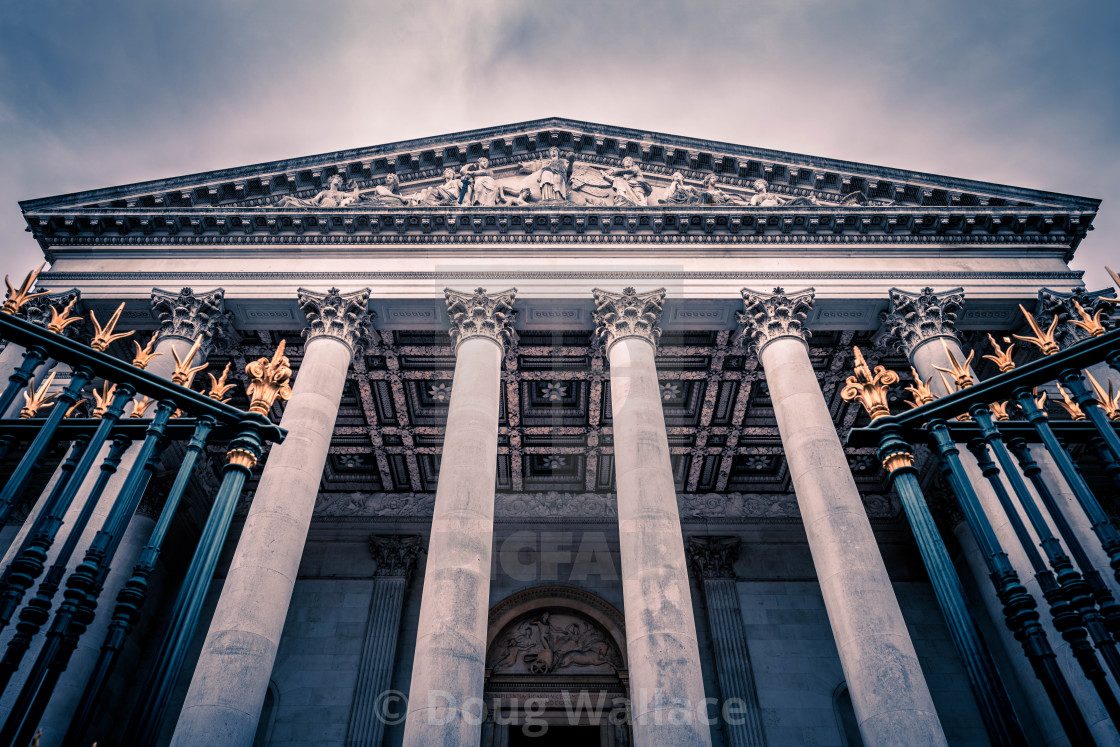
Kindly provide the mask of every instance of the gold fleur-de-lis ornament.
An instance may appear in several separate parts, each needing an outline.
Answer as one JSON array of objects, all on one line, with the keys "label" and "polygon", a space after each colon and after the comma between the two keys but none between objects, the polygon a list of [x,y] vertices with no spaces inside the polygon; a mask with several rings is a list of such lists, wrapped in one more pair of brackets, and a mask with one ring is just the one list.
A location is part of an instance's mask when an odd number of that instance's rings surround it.
[{"label": "gold fleur-de-lis ornament", "polygon": [[982,357],[995,363],[1000,373],[1007,373],[1015,368],[1015,364],[1012,359],[1012,351],[1015,346],[1007,337],[1003,338],[1005,343],[1010,343],[1004,351],[989,332],[987,336],[994,352],[994,355],[986,355]]},{"label": "gold fleur-de-lis ornament", "polygon": [[136,351],[132,361],[132,365],[140,369],[145,369],[149,362],[155,357],[163,354],[154,352],[154,347],[158,337],[158,331],[153,333],[147,344],[143,348],[138,341],[132,341]]},{"label": "gold fleur-de-lis ornament", "polygon": [[932,376],[925,379],[924,382],[916,370],[912,367],[910,368],[914,380],[914,384],[904,389],[912,394],[912,398],[908,403],[912,409],[928,404],[936,399],[929,384],[932,379]]},{"label": "gold fleur-de-lis ornament", "polygon": [[282,339],[271,360],[263,357],[246,365],[246,372],[251,379],[246,391],[250,399],[250,412],[266,415],[277,398],[285,401],[290,399],[292,392],[289,381],[292,372],[289,359],[283,354],[287,342]]},{"label": "gold fleur-de-lis ornament", "polygon": [[55,306],[50,307],[51,314],[51,318],[47,326],[48,331],[57,334],[62,334],[66,327],[80,320],[80,315],[72,314],[75,305],[78,300],[76,296],[63,308],[61,314]]},{"label": "gold fleur-de-lis ornament", "polygon": [[45,262],[27,275],[18,289],[14,288],[6,274],[5,279],[5,284],[7,288],[7,297],[0,310],[4,313],[15,314],[30,300],[47,295],[48,291],[30,292],[45,266]]},{"label": "gold fleur-de-lis ornament", "polygon": [[104,327],[97,320],[95,313],[91,310],[89,314],[96,333],[90,343],[90,347],[103,353],[113,341],[131,336],[135,331],[114,334],[113,331],[126,304],[122,301]]},{"label": "gold fleur-de-lis ornament", "polygon": [[53,370],[37,389],[30,382],[27,387],[27,391],[22,393],[26,404],[19,412],[19,419],[31,419],[37,414],[38,410],[53,403],[57,393],[49,393],[50,387],[54,380],[56,374]]},{"label": "gold fleur-de-lis ornament", "polygon": [[846,384],[841,392],[842,399],[847,402],[858,400],[872,420],[891,415],[887,399],[888,388],[899,381],[898,374],[880,365],[875,367],[874,371],[869,367],[859,347],[854,347],[855,360],[854,375],[847,377]]},{"label": "gold fleur-de-lis ornament", "polygon": [[207,374],[211,382],[210,391],[207,393],[210,398],[223,403],[229,402],[229,398],[225,396],[229,391],[236,387],[234,382],[227,383],[227,378],[231,367],[231,363],[227,363],[222,372],[221,376],[216,378],[211,374]]},{"label": "gold fleur-de-lis ornament", "polygon": [[957,389],[962,389],[971,387],[974,383],[970,370],[970,366],[975,354],[975,350],[970,351],[966,359],[963,364],[957,360],[947,345],[944,339],[941,339],[942,345],[950,366],[950,368],[945,368],[938,366],[932,366],[937,370],[946,373],[950,373],[953,377]]},{"label": "gold fleur-de-lis ornament", "polygon": [[201,346],[203,336],[199,335],[194,342],[184,358],[180,358],[175,346],[172,346],[172,354],[176,361],[176,365],[171,378],[172,382],[181,386],[190,387],[196,373],[207,368],[208,364],[204,363],[194,367],[190,365]]},{"label": "gold fleur-de-lis ornament", "polygon": [[93,394],[95,402],[95,406],[92,413],[92,418],[97,419],[102,418],[110,405],[117,386],[118,385],[105,381],[101,393],[94,389]]},{"label": "gold fleur-de-lis ornament", "polygon": [[1019,303],[1020,310],[1034,333],[1033,337],[1017,335],[1012,335],[1015,339],[1023,341],[1035,346],[1045,355],[1053,355],[1059,351],[1059,347],[1055,341],[1054,335],[1058,322],[1057,314],[1052,320],[1047,331],[1043,332],[1034,317]]}]

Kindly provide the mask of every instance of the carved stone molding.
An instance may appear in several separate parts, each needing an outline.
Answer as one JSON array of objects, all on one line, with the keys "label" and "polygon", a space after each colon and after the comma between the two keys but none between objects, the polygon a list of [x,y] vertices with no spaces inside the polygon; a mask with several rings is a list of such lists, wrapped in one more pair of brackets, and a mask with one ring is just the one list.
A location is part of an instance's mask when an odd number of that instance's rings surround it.
[{"label": "carved stone molding", "polygon": [[741,290],[745,310],[738,313],[737,318],[742,328],[739,335],[740,340],[748,343],[748,347],[759,353],[769,342],[782,337],[796,337],[806,341],[811,333],[803,327],[805,319],[812,307],[815,295],[813,287],[788,294],[782,287],[776,287],[771,294],[745,288]]},{"label": "carved stone molding", "polygon": [[955,320],[964,303],[963,288],[957,288],[937,293],[929,286],[916,293],[909,292],[893,287],[889,294],[890,303],[882,324],[885,334],[879,343],[907,354],[923,342],[940,337],[956,337]]},{"label": "carved stone molding", "polygon": [[661,330],[658,324],[661,318],[666,292],[664,288],[638,294],[633,287],[626,287],[621,294],[595,289],[594,294],[595,310],[592,317],[596,325],[596,336],[604,345],[604,349],[608,350],[618,340],[628,337],[639,337],[647,340],[656,346],[660,338]]},{"label": "carved stone molding", "polygon": [[332,288],[324,294],[300,288],[297,296],[299,305],[307,318],[308,324],[303,333],[308,342],[318,337],[329,336],[338,339],[348,345],[352,351],[359,351],[377,342],[371,324],[373,314],[368,310],[369,288],[342,295],[338,288]]},{"label": "carved stone molding", "polygon": [[1055,340],[1062,349],[1090,337],[1089,333],[1074,323],[1082,321],[1082,316],[1075,305],[1079,305],[1091,318],[1101,311],[1099,321],[1106,330],[1114,328],[1116,323],[1110,317],[1113,305],[1101,299],[1113,295],[1111,290],[1088,292],[1084,286],[1077,286],[1069,293],[1044,287],[1039,290],[1035,316],[1036,320],[1043,329],[1047,329],[1052,320],[1056,317],[1059,323],[1055,330]]},{"label": "carved stone molding", "polygon": [[415,569],[419,556],[424,551],[419,535],[370,535],[369,540],[370,552],[378,566],[373,575],[380,577],[402,577],[407,580]]},{"label": "carved stone molding", "polygon": [[220,288],[197,294],[189,287],[184,287],[178,293],[154,287],[151,292],[151,304],[160,321],[160,338],[169,336],[180,337],[192,342],[201,336],[203,341],[200,350],[205,357],[212,351],[215,343],[227,337],[231,328],[228,312],[224,312],[224,289]]},{"label": "carved stone molding", "polygon": [[741,544],[739,538],[727,536],[694,536],[689,538],[686,549],[690,564],[696,576],[703,579],[719,578],[734,579],[736,575],[733,566],[738,557]]},{"label": "carved stone molding", "polygon": [[449,317],[451,322],[450,334],[455,350],[464,341],[471,338],[480,337],[495,341],[505,351],[512,340],[513,311],[512,307],[516,294],[516,288],[488,294],[485,289],[480,287],[472,293],[466,293],[446,288],[444,292]]}]

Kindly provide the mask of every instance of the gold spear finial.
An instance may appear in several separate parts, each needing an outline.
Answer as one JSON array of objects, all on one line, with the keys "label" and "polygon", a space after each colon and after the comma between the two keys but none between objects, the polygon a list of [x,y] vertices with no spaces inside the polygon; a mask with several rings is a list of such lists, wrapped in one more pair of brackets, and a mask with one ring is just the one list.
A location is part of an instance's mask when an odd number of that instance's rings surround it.
[{"label": "gold spear finial", "polygon": [[47,326],[48,331],[57,334],[62,334],[66,327],[80,320],[80,315],[71,314],[77,300],[76,295],[63,309],[61,313],[53,305],[51,308],[51,318]]},{"label": "gold spear finial", "polygon": [[138,341],[133,341],[136,352],[131,364],[140,369],[145,369],[147,365],[153,358],[163,354],[154,352],[154,347],[159,334],[157,330],[152,336],[146,345],[142,348]]},{"label": "gold spear finial", "polygon": [[211,382],[210,390],[208,396],[217,401],[225,403],[230,400],[224,396],[235,387],[235,383],[227,383],[227,377],[232,363],[227,363],[222,372],[221,376],[216,379],[212,374],[207,374]]},{"label": "gold spear finial", "polygon": [[1107,331],[1100,320],[1105,308],[1099,308],[1096,313],[1090,316],[1076,299],[1070,299],[1081,317],[1081,321],[1071,321],[1074,325],[1083,329],[1092,337],[1098,337],[1102,335]]},{"label": "gold spear finial", "polygon": [[927,378],[924,382],[915,369],[911,367],[911,372],[914,380],[914,384],[904,389],[912,394],[913,399],[908,402],[909,406],[913,409],[928,404],[936,399],[929,385],[932,376]]},{"label": "gold spear finial", "polygon": [[180,357],[175,346],[172,346],[172,354],[176,361],[176,365],[171,378],[173,383],[186,387],[190,386],[196,373],[205,369],[208,364],[204,363],[194,367],[189,366],[200,348],[203,336],[199,335],[194,342],[186,355],[185,359]]},{"label": "gold spear finial", "polygon": [[71,417],[76,410],[88,400],[86,396],[82,394],[75,403],[68,408],[64,416],[66,418]]},{"label": "gold spear finial", "polygon": [[1120,419],[1120,393],[1114,394],[1112,381],[1108,378],[1108,389],[1107,394],[1102,387],[1095,379],[1089,371],[1085,372],[1089,379],[1099,403],[1106,413],[1109,419],[1115,421]]},{"label": "gold spear finial", "polygon": [[[939,369],[939,375],[942,381],[947,394],[952,394],[959,389],[953,387],[946,378],[944,373],[945,369]],[[972,419],[969,413],[966,412],[956,416],[956,420],[963,422],[971,421]]]},{"label": "gold spear finial", "polygon": [[[1015,369],[1015,364],[1012,359],[1012,351],[1014,347],[1014,343],[1009,344],[1005,352],[990,333],[987,335],[995,355],[984,355],[983,359],[991,360],[996,364],[1000,373],[1005,373]],[[1010,338],[1003,338],[1005,343],[1010,343]]]},{"label": "gold spear finial", "polygon": [[150,405],[155,401],[146,396],[145,396],[142,398],[133,399],[133,409],[129,417],[135,419],[142,418]]},{"label": "gold spear finial", "polygon": [[1020,303],[1019,305],[1021,311],[1035,335],[1031,337],[1016,335],[1011,335],[1016,339],[1029,343],[1039,348],[1043,355],[1053,355],[1059,351],[1059,347],[1054,339],[1054,332],[1058,323],[1058,317],[1055,315],[1047,331],[1043,332],[1035,319]]},{"label": "gold spear finial", "polygon": [[847,377],[846,384],[841,392],[842,399],[847,402],[858,400],[873,420],[890,415],[887,399],[888,388],[899,381],[898,374],[881,366],[876,366],[873,373],[858,346],[853,348],[855,356],[854,375]]},{"label": "gold spear finial", "polygon": [[5,281],[7,289],[7,297],[0,310],[5,313],[15,314],[30,300],[47,295],[48,291],[30,292],[40,274],[45,267],[45,263],[27,275],[18,289],[14,288],[6,274]]},{"label": "gold spear finial", "polygon": [[[1120,288],[1120,276],[1110,268],[1106,266],[1105,268],[1116,285]],[[1116,304],[1120,303],[1120,297],[1116,298],[1105,298],[1101,297],[1099,300],[1110,303]]]},{"label": "gold spear finial", "polygon": [[27,387],[27,391],[22,393],[26,403],[19,413],[19,419],[29,419],[34,418],[39,409],[52,403],[58,393],[48,393],[56,374],[52,371],[36,390],[30,382]]},{"label": "gold spear finial", "polygon": [[91,417],[95,419],[101,419],[111,403],[117,385],[106,381],[103,385],[103,390],[99,393],[95,388],[93,394],[95,405]]},{"label": "gold spear finial", "polygon": [[246,372],[250,377],[250,383],[246,390],[250,400],[250,411],[266,416],[275,399],[288,400],[292,392],[289,381],[292,372],[289,359],[283,355],[286,341],[281,340],[271,360],[263,357],[246,365]]},{"label": "gold spear finial", "polygon": [[937,366],[932,366],[937,370],[943,372],[952,374],[956,385],[958,389],[970,388],[974,383],[969,369],[975,354],[975,350],[971,351],[963,364],[958,361],[947,346],[946,342],[942,339],[942,345],[948,359],[951,368],[944,368]]},{"label": "gold spear finial", "polygon": [[1010,420],[1008,409],[1011,404],[1007,401],[1001,402],[994,402],[989,405],[994,415],[994,419],[998,421],[1006,421]]},{"label": "gold spear finial", "polygon": [[118,307],[104,327],[101,326],[92,310],[90,312],[90,317],[96,333],[90,343],[90,347],[99,351],[104,352],[109,344],[115,340],[125,338],[135,334],[133,330],[125,333],[113,334],[113,330],[117,323],[125,305],[123,301]]},{"label": "gold spear finial", "polygon": [[1068,413],[1072,420],[1079,421],[1083,421],[1088,418],[1084,413],[1079,405],[1072,399],[1067,391],[1062,388],[1060,384],[1056,384],[1058,391],[1063,396],[1063,401],[1054,400],[1059,406]]}]

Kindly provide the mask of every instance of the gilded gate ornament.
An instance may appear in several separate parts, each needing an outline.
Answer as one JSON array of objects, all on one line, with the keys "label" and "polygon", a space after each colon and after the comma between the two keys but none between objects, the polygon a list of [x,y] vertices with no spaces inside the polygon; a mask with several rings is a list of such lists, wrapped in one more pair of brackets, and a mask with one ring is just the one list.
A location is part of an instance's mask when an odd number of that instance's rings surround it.
[{"label": "gilded gate ornament", "polygon": [[57,393],[49,393],[50,387],[54,380],[56,374],[53,370],[37,389],[31,384],[27,386],[27,391],[22,393],[26,404],[19,412],[19,419],[29,419],[34,417],[40,409],[51,404]]},{"label": "gilded gate ornament", "polygon": [[132,341],[136,351],[131,365],[141,369],[145,369],[147,365],[153,358],[163,354],[153,352],[159,333],[154,331],[148,343],[143,347],[136,341]]},{"label": "gilded gate ornament", "polygon": [[1032,337],[1017,335],[1011,335],[1016,339],[1029,343],[1039,349],[1043,355],[1053,355],[1059,351],[1059,347],[1055,341],[1054,334],[1059,322],[1059,318],[1055,315],[1047,330],[1043,332],[1032,314],[1025,309],[1022,304],[1018,306],[1034,334]]},{"label": "gilded gate ornament", "polygon": [[858,400],[872,420],[890,415],[887,397],[889,387],[899,381],[898,374],[880,365],[871,370],[858,346],[853,348],[855,357],[855,366],[854,375],[847,377],[846,384],[841,391],[841,396],[844,401],[849,402]]},{"label": "gilded gate ornament", "polygon": [[58,334],[62,334],[66,327],[81,320],[81,316],[76,314],[71,314],[78,299],[76,294],[63,309],[60,313],[54,305],[50,309],[51,316],[47,326],[48,331]]},{"label": "gilded gate ornament", "polygon": [[1115,421],[1120,419],[1120,393],[1114,394],[1112,381],[1111,378],[1107,379],[1108,383],[1108,388],[1107,393],[1088,370],[1086,374],[1090,382],[1099,404],[1105,412],[1109,419]]},{"label": "gilded gate ornament", "polygon": [[206,375],[210,378],[211,385],[207,394],[210,398],[223,403],[229,403],[229,398],[225,396],[229,391],[235,388],[235,383],[227,383],[227,377],[232,363],[227,363],[220,376],[216,379],[211,372]]},{"label": "gilded gate ornament", "polygon": [[110,343],[118,339],[126,338],[132,335],[134,331],[114,334],[113,330],[118,322],[125,305],[123,301],[117,308],[103,328],[98,321],[94,312],[90,310],[89,315],[94,328],[95,334],[90,343],[90,347],[104,353]]},{"label": "gilded gate ornament", "polygon": [[271,360],[263,357],[246,365],[246,372],[250,378],[250,384],[245,390],[250,399],[250,412],[267,415],[272,405],[277,398],[283,401],[290,399],[292,392],[289,382],[292,372],[289,359],[284,354],[286,342],[281,340]]},{"label": "gilded gate ornament", "polygon": [[974,385],[974,381],[970,369],[971,363],[975,355],[975,350],[970,351],[965,361],[962,363],[957,360],[949,348],[946,342],[942,338],[942,346],[947,357],[950,368],[946,368],[934,365],[933,368],[941,372],[951,374],[958,390],[968,388]]},{"label": "gilded gate ornament", "polygon": [[904,389],[912,394],[912,399],[907,403],[913,409],[929,403],[937,399],[928,383],[932,380],[932,375],[923,381],[915,368],[911,367],[911,372],[914,380],[913,385]]},{"label": "gilded gate ornament", "polygon": [[[1014,343],[1009,344],[1006,350],[1003,350],[990,333],[987,336],[995,354],[982,356],[983,359],[989,360],[995,363],[1000,373],[1007,373],[1015,368],[1015,364],[1012,359],[1012,351],[1014,347]],[[1010,343],[1010,338],[1003,338],[1005,343]]]},{"label": "gilded gate ornament", "polygon": [[190,365],[199,351],[204,338],[200,334],[192,344],[184,358],[180,358],[175,346],[170,347],[176,363],[171,379],[173,383],[189,388],[196,373],[207,368],[208,364],[204,362],[197,366]]},{"label": "gilded gate ornament", "polygon": [[17,290],[12,286],[7,275],[5,277],[5,283],[7,287],[7,297],[0,310],[5,313],[14,314],[20,310],[28,301],[48,295],[48,291],[30,292],[45,266],[45,262],[27,275]]}]

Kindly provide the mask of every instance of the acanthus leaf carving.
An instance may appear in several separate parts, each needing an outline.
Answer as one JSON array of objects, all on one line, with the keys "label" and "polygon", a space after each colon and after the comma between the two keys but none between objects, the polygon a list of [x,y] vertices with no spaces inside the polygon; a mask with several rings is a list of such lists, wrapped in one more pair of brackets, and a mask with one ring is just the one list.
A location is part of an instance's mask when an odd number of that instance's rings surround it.
[{"label": "acanthus leaf carving", "polygon": [[597,289],[593,291],[595,306],[593,317],[596,327],[596,336],[602,343],[605,350],[619,340],[628,337],[639,337],[647,340],[655,346],[659,343],[661,331],[659,324],[662,315],[666,292],[665,288],[639,293],[632,287],[626,287],[621,294]]},{"label": "acanthus leaf carving", "polygon": [[451,322],[450,333],[453,348],[457,349],[463,341],[477,337],[489,339],[498,344],[504,352],[513,341],[514,302],[516,294],[516,288],[488,294],[485,289],[480,287],[472,293],[466,293],[446,288],[444,292],[448,315]]},{"label": "acanthus leaf carving", "polygon": [[407,580],[415,569],[420,555],[424,550],[419,535],[369,535],[369,549],[377,566],[374,575],[378,577],[402,577]]},{"label": "acanthus leaf carving", "polygon": [[324,294],[300,288],[297,296],[299,305],[307,318],[308,324],[303,333],[308,342],[318,337],[327,336],[336,338],[348,345],[352,351],[362,350],[376,343],[376,335],[371,326],[373,314],[368,308],[370,290],[366,288],[343,295],[338,288],[331,288]]},{"label": "acanthus leaf carving", "polygon": [[737,321],[742,325],[737,339],[759,353],[765,345],[780,337],[796,337],[806,341],[811,334],[804,326],[804,321],[814,302],[815,292],[813,288],[787,293],[782,287],[776,287],[771,294],[745,288],[741,291],[745,310],[737,314]]},{"label": "acanthus leaf carving", "polygon": [[964,303],[963,287],[937,293],[930,287],[924,287],[917,294],[892,287],[889,296],[889,306],[882,323],[885,333],[879,344],[892,347],[908,354],[922,342],[940,337],[950,337],[957,340],[955,320]]},{"label": "acanthus leaf carving", "polygon": [[1085,286],[1078,286],[1067,292],[1046,288],[1039,289],[1035,317],[1038,323],[1045,329],[1055,318],[1059,321],[1055,331],[1055,338],[1060,347],[1064,348],[1088,338],[1092,335],[1077,323],[1084,325],[1082,310],[1090,319],[1095,317],[1105,330],[1114,328],[1116,323],[1110,317],[1113,306],[1106,297],[1111,290],[1088,292]]},{"label": "acanthus leaf carving", "polygon": [[159,337],[173,336],[192,341],[202,338],[200,349],[206,358],[216,343],[227,338],[231,327],[228,312],[224,312],[224,289],[220,288],[197,294],[189,287],[184,287],[178,292],[153,287],[151,294],[151,305],[160,322]]},{"label": "acanthus leaf carving", "polygon": [[691,536],[689,540],[686,549],[690,564],[697,577],[705,579],[723,578],[728,579],[737,578],[733,566],[738,558],[741,542],[738,538],[730,536]]}]

